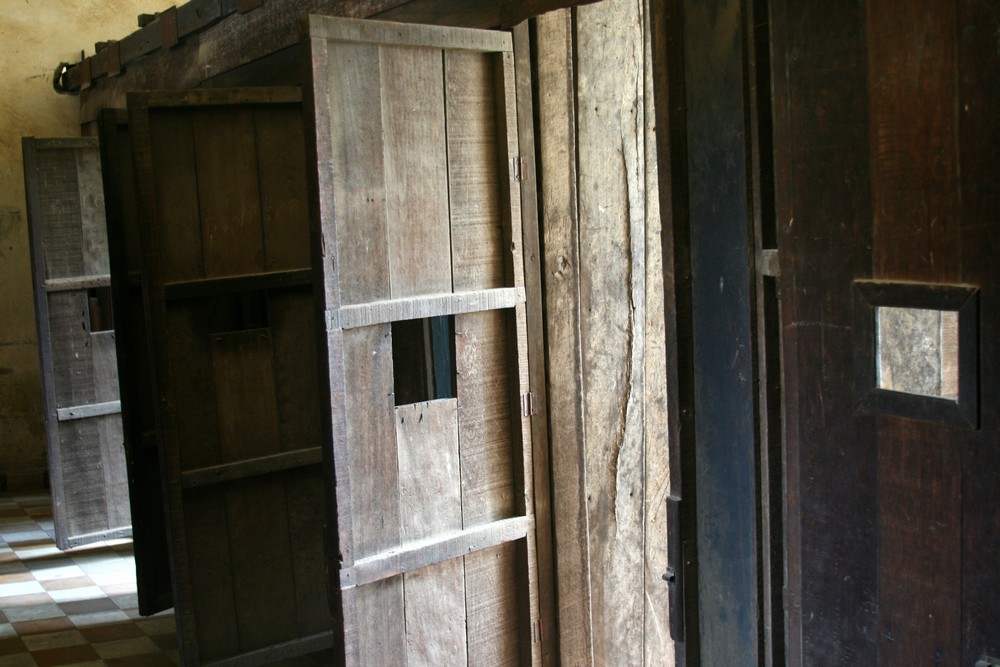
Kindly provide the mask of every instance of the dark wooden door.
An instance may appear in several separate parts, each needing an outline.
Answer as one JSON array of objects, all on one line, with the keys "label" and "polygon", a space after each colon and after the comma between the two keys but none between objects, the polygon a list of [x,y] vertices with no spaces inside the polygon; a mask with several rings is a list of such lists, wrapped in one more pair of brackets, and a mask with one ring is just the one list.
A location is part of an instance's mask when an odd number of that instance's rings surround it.
[{"label": "dark wooden door", "polygon": [[281,658],[329,648],[334,643],[325,591],[322,528],[326,519],[321,468],[319,376],[317,364],[301,95],[296,87],[130,94],[127,99],[139,204],[142,285],[152,354],[159,444],[162,449],[179,644],[183,663],[262,664]]},{"label": "dark wooden door", "polygon": [[133,545],[140,613],[150,615],[173,606],[171,575],[159,447],[156,435],[156,394],[153,382],[152,356],[144,311],[138,213],[127,114],[122,110],[105,109],[100,116],[99,129],[113,307],[125,450],[133,531]]},{"label": "dark wooden door", "polygon": [[352,665],[448,664],[459,665],[536,664],[540,663],[531,438],[532,402],[528,387],[518,156],[512,44],[508,33],[311,17],[309,27],[315,179],[315,266],[322,271],[323,347],[320,357],[328,365],[327,422],[331,439],[329,492],[338,521],[330,523],[328,571],[346,659]]},{"label": "dark wooden door", "polygon": [[1000,86],[1000,6],[993,2],[938,0],[914,4],[875,0],[858,3],[780,1],[772,3],[775,110],[775,158],[786,421],[788,528],[788,652],[790,665],[973,665],[984,654],[1000,654],[1000,605],[996,605],[1000,557],[1000,318],[1000,190]]},{"label": "dark wooden door", "polygon": [[98,141],[91,138],[59,139],[25,138],[23,144],[40,361],[44,397],[47,452],[57,546],[65,549],[105,540],[131,536],[131,530],[112,314],[108,252]]}]

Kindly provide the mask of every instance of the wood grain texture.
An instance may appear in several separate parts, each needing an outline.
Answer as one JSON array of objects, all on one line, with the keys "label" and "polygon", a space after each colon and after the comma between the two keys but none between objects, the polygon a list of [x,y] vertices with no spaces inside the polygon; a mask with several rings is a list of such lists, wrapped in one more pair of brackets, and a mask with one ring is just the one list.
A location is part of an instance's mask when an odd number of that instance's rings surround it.
[{"label": "wood grain texture", "polygon": [[824,662],[877,663],[877,574],[876,505],[872,494],[857,491],[876,489],[877,458],[870,419],[849,419],[857,401],[851,394],[855,353],[852,332],[838,325],[850,321],[853,305],[851,279],[869,277],[872,265],[870,250],[872,214],[864,7],[824,6],[781,2],[772,2],[772,63],[775,118],[774,147],[782,328],[787,487],[788,611],[787,659],[791,665]]},{"label": "wood grain texture", "polygon": [[507,176],[500,168],[496,117],[495,60],[492,54],[446,51],[444,58],[449,196],[451,229],[451,257],[455,291],[505,287],[499,195],[499,179]]},{"label": "wood grain texture", "polygon": [[514,460],[511,448],[513,415],[509,401],[512,380],[508,372],[507,315],[504,311],[488,311],[481,313],[456,316],[455,327],[456,334],[457,394],[460,407],[458,421],[461,464],[462,508],[463,526],[468,527],[513,516],[515,507]]},{"label": "wood grain texture", "polygon": [[[462,527],[462,494],[458,434],[458,403],[455,398],[395,407],[395,418],[398,452],[400,504],[406,509],[401,516],[401,536],[404,542],[430,537],[436,533]],[[407,662],[414,664],[447,664],[464,665],[467,657],[464,561],[454,559],[404,574]]]},{"label": "wood grain texture", "polygon": [[[331,192],[332,215],[324,218],[326,237],[340,261],[339,278],[340,302],[346,305],[390,298],[388,240],[381,104],[381,79],[378,47],[370,45],[328,44],[330,66],[315,77],[328,76],[328,90],[321,101],[329,118],[329,155],[319,155],[321,161],[331,160],[332,175]],[[320,127],[318,131],[325,132],[327,127]]]},{"label": "wood grain texture", "polygon": [[996,36],[1000,30],[1000,6],[983,0],[965,0],[956,3],[957,16],[958,126],[960,174],[962,281],[982,285],[980,308],[980,428],[963,455],[962,522],[962,612],[963,628],[961,662],[977,661],[984,651],[991,656],[1000,655],[1000,609],[992,592],[996,589],[996,564],[1000,558],[999,520],[1000,490],[995,482],[1000,465],[1000,453],[994,445],[1000,420],[1000,375],[998,369],[1000,299],[995,224],[1000,217],[1000,204],[995,185],[1000,174],[1000,163],[993,148],[1000,139],[1000,119],[994,111],[1000,104],[1000,90],[990,84],[1000,74],[1000,54],[996,47]]},{"label": "wood grain texture", "polygon": [[397,297],[452,291],[452,282],[448,203],[447,147],[445,131],[443,53],[434,49],[406,49],[381,47],[380,56],[386,185],[386,205],[391,295]]},{"label": "wood grain texture", "polygon": [[580,370],[581,359],[579,281],[580,262],[577,199],[575,82],[573,65],[572,16],[568,10],[539,17],[537,22],[539,110],[539,138],[541,182],[541,215],[544,243],[547,323],[549,420],[552,443],[552,465],[556,579],[559,601],[559,645],[561,660],[569,664],[592,664],[592,639],[589,532],[585,498],[587,479],[584,466],[583,385]]},{"label": "wood grain texture", "polygon": [[[954,1],[927,2],[918,7],[897,7],[875,0],[867,2],[867,31],[873,211],[872,232],[873,278],[957,282],[962,269],[958,148],[956,139],[958,126],[955,34],[957,17]],[[961,463],[956,444],[966,439],[953,430],[882,416],[876,420],[878,448],[879,630],[879,661],[895,664],[927,659],[959,663],[961,630]]]},{"label": "wood grain texture", "polygon": [[643,417],[645,269],[643,128],[640,120],[643,73],[641,20],[635,3],[620,2],[581,8],[577,15],[578,120],[581,307],[588,315],[581,323],[582,369],[587,387],[584,395],[588,512],[590,516],[590,551],[593,569],[592,586],[595,661],[614,655],[621,665],[643,663],[643,624],[633,621],[643,615],[642,595],[623,596],[622,591],[641,591],[645,587],[642,567],[644,463]]}]

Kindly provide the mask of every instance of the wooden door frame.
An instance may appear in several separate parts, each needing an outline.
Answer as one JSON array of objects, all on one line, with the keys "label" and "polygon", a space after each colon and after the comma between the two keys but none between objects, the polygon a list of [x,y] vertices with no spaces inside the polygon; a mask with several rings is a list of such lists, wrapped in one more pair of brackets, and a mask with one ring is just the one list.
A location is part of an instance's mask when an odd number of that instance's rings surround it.
[{"label": "wooden door frame", "polygon": [[[770,155],[770,99],[766,0],[718,0],[707,4],[680,0],[654,2],[654,66],[660,176],[665,284],[672,498],[679,500],[678,525],[670,533],[676,567],[671,617],[683,616],[683,622],[672,622],[677,664],[745,663],[750,655],[760,665],[784,664],[784,620],[782,600],[784,539],[782,509],[784,476],[781,425],[776,261]],[[728,530],[714,530],[720,517]]]}]

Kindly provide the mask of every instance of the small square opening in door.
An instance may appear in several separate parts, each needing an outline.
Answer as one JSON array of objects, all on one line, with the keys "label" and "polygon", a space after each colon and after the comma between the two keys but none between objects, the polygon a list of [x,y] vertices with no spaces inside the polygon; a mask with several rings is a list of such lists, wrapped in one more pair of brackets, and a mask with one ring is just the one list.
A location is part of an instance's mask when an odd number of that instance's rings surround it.
[{"label": "small square opening in door", "polygon": [[396,406],[405,405],[432,400],[456,397],[456,369],[454,316],[439,316],[430,318],[396,321],[391,323],[394,392]]}]

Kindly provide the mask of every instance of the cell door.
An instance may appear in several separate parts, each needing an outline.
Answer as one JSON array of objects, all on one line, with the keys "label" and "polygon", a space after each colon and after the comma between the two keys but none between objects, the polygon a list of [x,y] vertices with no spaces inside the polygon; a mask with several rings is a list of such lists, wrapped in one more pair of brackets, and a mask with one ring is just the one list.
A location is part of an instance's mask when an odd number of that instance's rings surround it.
[{"label": "cell door", "polygon": [[308,37],[312,66],[310,115],[316,162],[314,173],[314,265],[322,272],[324,327],[320,358],[327,368],[328,487],[338,521],[329,523],[328,554],[332,602],[348,665],[459,665],[536,664],[540,661],[530,420],[531,398],[527,381],[525,315],[512,45],[509,33],[310,17]]},{"label": "cell door", "polygon": [[57,546],[64,549],[104,540],[131,536],[128,487],[122,433],[104,203],[97,139],[24,139],[23,146],[38,337],[44,402],[48,460]]},{"label": "cell door", "polygon": [[143,332],[151,341],[157,434],[162,452],[179,645],[183,664],[259,664],[327,649],[334,643],[325,591],[322,528],[326,520],[321,468],[319,376],[317,368],[301,96],[298,88],[254,88],[129,94],[129,124],[138,192],[143,302],[148,315]]},{"label": "cell door", "polygon": [[919,7],[880,0],[851,4],[772,2],[775,105],[775,135],[787,455],[789,665],[993,664],[1000,653],[1000,607],[995,603],[1000,574],[1000,357],[1000,250],[997,146],[1000,142],[1000,55],[996,48],[1000,11],[998,4],[933,1]]}]

